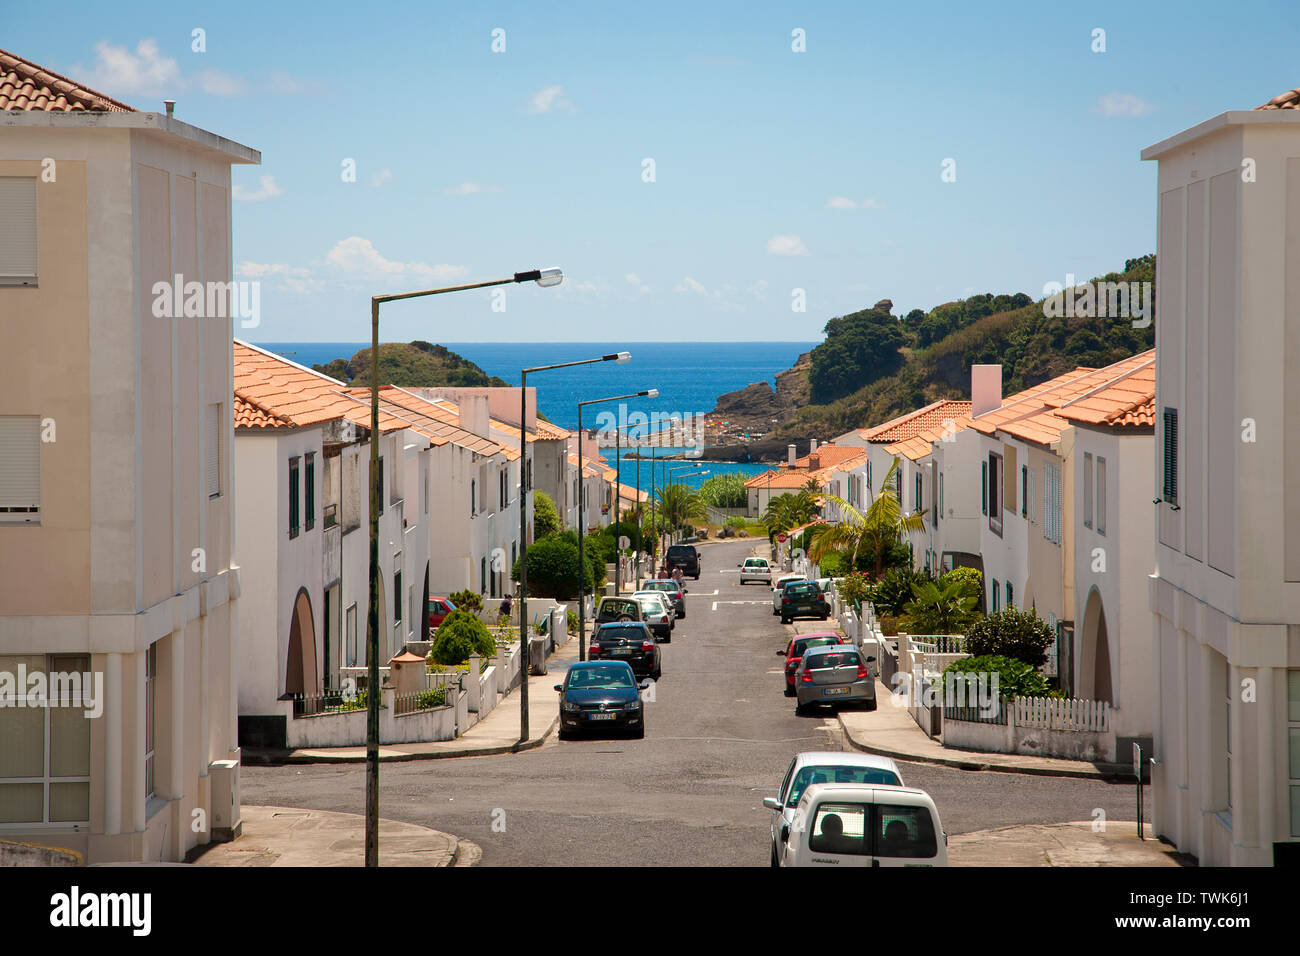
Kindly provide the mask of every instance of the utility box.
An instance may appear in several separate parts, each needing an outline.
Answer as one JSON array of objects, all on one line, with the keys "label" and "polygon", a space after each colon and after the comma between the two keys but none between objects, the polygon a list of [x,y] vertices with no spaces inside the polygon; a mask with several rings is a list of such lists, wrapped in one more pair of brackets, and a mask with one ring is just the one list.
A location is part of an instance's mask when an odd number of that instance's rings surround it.
[{"label": "utility box", "polygon": [[212,762],[209,767],[211,802],[211,828],[212,842],[230,842],[238,838],[242,829],[242,821],[240,811],[240,789],[239,774],[240,764],[238,760],[222,760]]}]

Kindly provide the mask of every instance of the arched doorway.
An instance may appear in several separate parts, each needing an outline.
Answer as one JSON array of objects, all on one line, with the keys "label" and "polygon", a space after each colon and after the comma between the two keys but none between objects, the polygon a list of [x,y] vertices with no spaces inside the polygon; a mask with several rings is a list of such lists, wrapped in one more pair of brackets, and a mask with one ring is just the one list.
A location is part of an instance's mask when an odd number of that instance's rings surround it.
[{"label": "arched doorway", "polygon": [[285,694],[295,694],[314,695],[320,692],[316,663],[316,637],[310,597],[305,588],[301,588],[296,596],[291,621],[285,677]]},{"label": "arched doorway", "polygon": [[1113,703],[1113,687],[1107,625],[1103,604],[1099,590],[1094,586],[1090,591],[1086,606],[1083,626],[1079,672],[1081,697]]}]

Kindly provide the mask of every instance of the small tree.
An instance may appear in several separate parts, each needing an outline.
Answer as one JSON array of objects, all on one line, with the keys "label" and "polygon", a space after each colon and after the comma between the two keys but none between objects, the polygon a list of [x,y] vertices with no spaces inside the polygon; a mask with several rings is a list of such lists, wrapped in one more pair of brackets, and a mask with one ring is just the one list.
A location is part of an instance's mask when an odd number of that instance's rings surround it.
[{"label": "small tree", "polygon": [[563,524],[553,499],[543,491],[534,490],[534,517],[533,524],[535,541],[557,534],[563,530]]},{"label": "small tree", "polygon": [[1047,661],[1046,650],[1052,643],[1052,634],[1046,622],[1032,613],[1009,608],[977,620],[970,627],[967,634],[967,649],[974,655],[1000,655],[1020,660],[1032,667],[1039,667]]},{"label": "small tree", "polygon": [[870,599],[879,613],[888,613],[894,616],[902,615],[907,604],[914,599],[913,586],[928,582],[929,578],[923,573],[915,571],[909,568],[892,568],[884,573],[870,589]]},{"label": "small tree", "polygon": [[[578,591],[579,558],[577,545],[563,536],[554,536],[533,543],[526,551],[528,592],[538,596],[566,599],[576,595]],[[595,586],[591,557],[586,557],[588,566],[584,571],[582,585],[586,590]],[[516,560],[511,575],[518,581],[520,561]],[[591,550],[584,547],[587,556],[591,554]]]},{"label": "small tree", "polygon": [[484,608],[482,598],[479,593],[469,589],[465,589],[448,594],[448,599],[458,610],[475,611],[480,611]]},{"label": "small tree", "polygon": [[966,592],[967,583],[957,579],[943,586],[929,581],[912,585],[914,599],[903,608],[919,633],[946,634],[957,633],[971,621],[977,597]]},{"label": "small tree", "polygon": [[982,597],[983,591],[983,575],[978,569],[967,567],[957,567],[943,574],[939,580],[941,588],[957,581],[962,585],[963,593],[975,596],[977,600],[977,604]]},{"label": "small tree", "polygon": [[434,661],[440,664],[453,666],[466,662],[472,654],[476,653],[486,657],[495,655],[496,647],[493,637],[481,620],[469,611],[458,609],[447,616],[435,633],[435,638],[431,651]]}]

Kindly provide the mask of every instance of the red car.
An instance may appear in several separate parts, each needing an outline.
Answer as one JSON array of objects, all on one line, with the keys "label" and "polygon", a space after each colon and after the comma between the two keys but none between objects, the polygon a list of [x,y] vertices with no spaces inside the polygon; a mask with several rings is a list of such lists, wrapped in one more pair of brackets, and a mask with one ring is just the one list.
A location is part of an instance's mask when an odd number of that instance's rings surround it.
[{"label": "red car", "polygon": [[815,633],[799,635],[791,639],[786,651],[776,651],[786,658],[784,671],[785,683],[785,697],[796,697],[795,676],[806,648],[814,646],[834,645],[848,643],[847,638],[835,632],[819,632]]},{"label": "red car", "polygon": [[430,597],[428,601],[428,621],[430,629],[435,629],[440,626],[447,615],[456,610],[455,605],[445,597]]}]

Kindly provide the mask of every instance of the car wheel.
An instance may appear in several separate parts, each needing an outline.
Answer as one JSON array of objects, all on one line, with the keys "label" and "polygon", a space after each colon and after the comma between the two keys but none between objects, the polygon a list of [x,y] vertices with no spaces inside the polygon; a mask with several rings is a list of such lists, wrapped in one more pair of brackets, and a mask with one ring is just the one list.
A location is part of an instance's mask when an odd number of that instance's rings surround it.
[{"label": "car wheel", "polygon": [[645,735],[645,727],[643,722],[632,734],[633,739],[644,739]]},{"label": "car wheel", "polygon": [[877,708],[877,704],[875,698],[865,702],[865,709],[868,711],[875,711]]},{"label": "car wheel", "polygon": [[828,619],[829,615],[828,614],[824,614],[820,616],[820,620],[825,621]]},{"label": "car wheel", "polygon": [[568,731],[561,727],[558,731],[558,739],[562,741],[567,741],[572,739],[572,735],[570,731]]},{"label": "car wheel", "polygon": [[657,682],[661,679],[662,673],[661,668],[656,668],[650,675],[651,679]]},{"label": "car wheel", "polygon": [[781,618],[781,623],[787,625],[791,623],[791,619],[788,617],[783,615]]},{"label": "car wheel", "polygon": [[778,608],[774,608],[772,612],[773,616],[777,616],[780,612]]},{"label": "car wheel", "polygon": [[789,697],[795,697],[796,693],[794,689],[788,686],[784,689],[784,696]]},{"label": "car wheel", "polygon": [[779,861],[777,855],[775,846],[771,847],[770,866],[775,868],[779,868]]},{"label": "car wheel", "polygon": [[810,707],[801,703],[796,704],[795,712],[796,716],[806,716],[810,711]]}]

